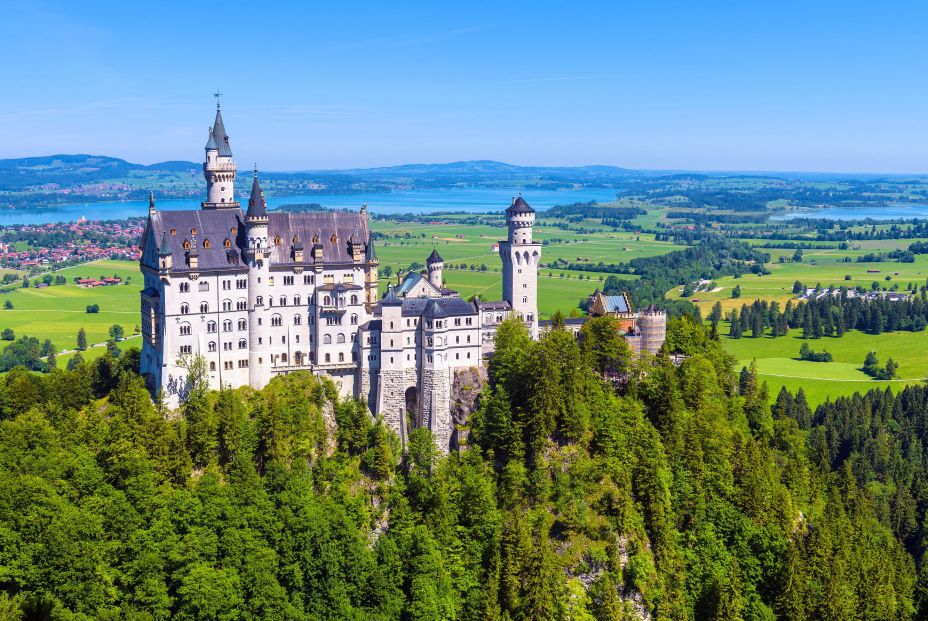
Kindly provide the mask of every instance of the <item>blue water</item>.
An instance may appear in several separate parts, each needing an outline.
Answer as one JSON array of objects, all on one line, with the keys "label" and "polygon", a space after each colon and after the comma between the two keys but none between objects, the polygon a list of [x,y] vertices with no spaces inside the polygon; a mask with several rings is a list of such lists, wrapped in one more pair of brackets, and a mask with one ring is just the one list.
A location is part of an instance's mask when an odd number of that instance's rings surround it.
[{"label": "blue water", "polygon": [[869,218],[877,220],[928,218],[928,205],[903,205],[899,204],[877,207],[861,207],[857,208],[843,207],[827,207],[818,209],[794,211],[775,215],[769,219],[781,221],[802,218],[841,220],[860,220]]},{"label": "blue water", "polygon": [[[344,209],[358,209],[366,203],[370,212],[377,214],[425,213],[439,211],[502,212],[511,202],[512,196],[521,192],[530,205],[539,210],[546,209],[554,205],[595,200],[603,202],[615,199],[615,191],[606,189],[554,190],[521,190],[509,188],[477,188],[446,190],[413,190],[384,193],[370,193],[343,195],[319,194],[268,197],[268,205],[271,209],[282,204],[317,203],[329,208]],[[75,221],[82,217],[94,220],[110,220],[147,215],[148,200],[90,203],[78,203],[39,210],[0,210],[0,225],[25,224],[38,224]],[[199,209],[199,199],[156,200],[156,206],[160,210]],[[240,197],[244,207],[247,197]]]}]

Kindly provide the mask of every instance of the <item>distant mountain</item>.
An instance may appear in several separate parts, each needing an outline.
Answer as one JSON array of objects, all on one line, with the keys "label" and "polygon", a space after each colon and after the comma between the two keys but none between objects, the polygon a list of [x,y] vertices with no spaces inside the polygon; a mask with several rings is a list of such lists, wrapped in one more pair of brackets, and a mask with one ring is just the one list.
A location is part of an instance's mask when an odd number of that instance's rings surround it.
[{"label": "distant mountain", "polygon": [[0,160],[0,191],[21,191],[27,188],[52,184],[64,187],[107,181],[117,181],[136,171],[157,172],[174,172],[199,169],[202,165],[190,162],[172,161],[149,165],[134,164],[118,158],[83,154],[59,154],[55,155]]},{"label": "distant mountain", "polygon": [[435,164],[407,164],[394,166],[356,169],[308,171],[326,174],[344,174],[362,177],[408,177],[412,178],[429,177],[472,177],[476,176],[491,177],[549,177],[594,178],[627,176],[637,174],[637,171],[612,166],[594,165],[573,167],[521,166],[490,160],[472,160]]}]

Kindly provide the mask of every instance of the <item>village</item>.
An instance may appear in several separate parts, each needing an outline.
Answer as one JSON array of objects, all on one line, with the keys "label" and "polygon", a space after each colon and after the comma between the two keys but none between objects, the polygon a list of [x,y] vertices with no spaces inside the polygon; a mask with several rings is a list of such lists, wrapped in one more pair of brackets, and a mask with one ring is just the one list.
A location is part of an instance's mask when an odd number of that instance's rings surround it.
[{"label": "village", "polygon": [[139,256],[138,241],[142,232],[144,220],[136,218],[118,221],[95,221],[83,219],[76,222],[5,226],[0,229],[0,267],[24,271],[31,274],[44,269],[55,269],[102,259],[115,259],[136,260]]}]

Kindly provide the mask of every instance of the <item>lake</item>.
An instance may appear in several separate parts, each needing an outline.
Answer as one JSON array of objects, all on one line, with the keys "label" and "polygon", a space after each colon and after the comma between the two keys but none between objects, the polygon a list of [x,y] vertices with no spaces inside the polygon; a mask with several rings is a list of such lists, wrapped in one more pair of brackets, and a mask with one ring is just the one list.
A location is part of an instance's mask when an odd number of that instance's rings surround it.
[{"label": "lake", "polygon": [[[306,203],[318,203],[328,208],[343,209],[359,209],[365,202],[372,213],[385,215],[408,213],[424,213],[440,211],[487,212],[502,212],[511,202],[512,196],[521,192],[528,203],[539,211],[556,205],[595,200],[603,202],[615,199],[615,189],[544,190],[501,188],[475,188],[447,190],[413,190],[384,193],[334,194],[315,194],[267,197],[268,205],[270,209],[283,204]],[[112,220],[147,215],[148,200],[83,203],[62,205],[40,210],[0,210],[0,225],[25,224],[38,224],[75,221],[83,217],[93,220]],[[156,206],[160,210],[199,209],[199,199],[156,200]],[[243,207],[247,209],[247,196],[239,198]]]},{"label": "lake", "polygon": [[878,207],[827,207],[819,209],[794,211],[784,213],[780,213],[770,217],[770,220],[781,221],[802,218],[841,220],[860,220],[870,218],[877,220],[891,220],[920,218],[928,218],[928,205],[897,204]]}]

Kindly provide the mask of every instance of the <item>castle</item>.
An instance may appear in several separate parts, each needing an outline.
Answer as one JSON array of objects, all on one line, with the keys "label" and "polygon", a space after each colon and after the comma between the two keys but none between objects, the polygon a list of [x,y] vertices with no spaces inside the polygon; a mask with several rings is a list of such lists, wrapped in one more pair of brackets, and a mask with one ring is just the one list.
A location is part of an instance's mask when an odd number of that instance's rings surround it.
[{"label": "castle", "polygon": [[[242,209],[233,192],[237,171],[218,102],[216,116],[208,136],[203,167],[208,193],[199,210],[157,210],[151,198],[140,263],[144,279],[141,301],[143,344],[140,369],[155,394],[162,389],[169,405],[175,406],[185,397],[187,371],[182,361],[193,355],[203,356],[210,388],[249,386],[262,388],[276,375],[302,370],[332,378],[344,394],[365,399],[374,415],[382,415],[404,442],[412,426],[428,426],[440,447],[448,449],[454,431],[451,396],[455,378],[481,366],[492,350],[496,328],[512,314],[522,319],[533,339],[545,328],[537,313],[537,273],[543,245],[532,240],[535,212],[520,195],[506,210],[508,237],[498,243],[503,267],[503,301],[469,301],[443,285],[443,259],[433,249],[425,273],[410,273],[380,299],[378,295],[378,260],[365,206],[357,212],[268,213],[256,168],[246,209]],[[663,313],[656,313],[639,329],[626,298],[630,338],[646,338],[647,350],[655,352],[663,341]]]}]

